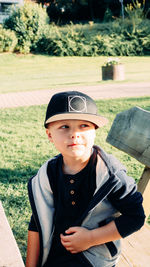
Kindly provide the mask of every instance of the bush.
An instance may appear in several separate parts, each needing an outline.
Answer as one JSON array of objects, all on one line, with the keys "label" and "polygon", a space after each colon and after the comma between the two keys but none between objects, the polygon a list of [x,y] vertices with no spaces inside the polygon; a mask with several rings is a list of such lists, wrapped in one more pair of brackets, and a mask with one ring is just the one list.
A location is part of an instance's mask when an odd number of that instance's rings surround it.
[{"label": "bush", "polygon": [[56,56],[97,56],[101,55],[108,56],[134,56],[139,55],[150,54],[150,21],[146,20],[134,25],[131,21],[127,19],[123,21],[118,19],[116,21],[109,23],[98,24],[92,28],[85,27],[81,25],[72,25],[65,27],[59,27],[52,25],[50,25],[43,35],[41,39],[37,42],[37,46],[36,51]]},{"label": "bush", "polygon": [[12,12],[9,18],[4,22],[4,28],[14,30],[18,39],[18,44],[16,49],[20,52],[23,53],[27,53],[34,50],[37,42],[41,36],[43,32],[45,27],[48,23],[48,17],[45,10],[39,5],[38,5],[34,3],[25,3],[23,7],[19,7],[15,10],[12,10]]},{"label": "bush", "polygon": [[13,31],[4,29],[0,24],[0,52],[13,52],[17,44],[17,38],[14,32]]},{"label": "bush", "polygon": [[82,31],[81,30],[77,31],[73,29],[73,26],[67,26],[67,28],[63,29],[50,25],[49,30],[45,31],[45,32],[42,37],[37,43],[36,53],[37,52],[42,52],[50,55],[59,56],[85,56],[89,55],[89,51],[90,47]]}]

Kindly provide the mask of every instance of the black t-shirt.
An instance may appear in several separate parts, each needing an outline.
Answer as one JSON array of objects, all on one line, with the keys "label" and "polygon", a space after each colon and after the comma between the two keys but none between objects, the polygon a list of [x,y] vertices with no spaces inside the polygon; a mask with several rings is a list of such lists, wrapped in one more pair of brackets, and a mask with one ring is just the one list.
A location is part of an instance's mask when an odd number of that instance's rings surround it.
[{"label": "black t-shirt", "polygon": [[[93,196],[94,192],[96,188],[96,169],[97,157],[95,149],[94,149],[88,163],[85,168],[78,173],[74,175],[64,174],[62,170],[62,166],[63,158],[61,155],[57,158],[57,161],[54,169],[53,166],[49,161],[47,172],[50,182],[54,196],[54,204],[55,208],[54,221],[55,229],[53,237],[52,244],[48,258],[46,263],[43,267],[63,266],[65,267],[76,266],[74,267],[83,266],[81,267],[88,266],[87,260],[77,254],[72,254],[66,250],[63,246],[60,241],[60,233],[64,234],[66,230],[70,227],[75,226],[80,226],[82,221],[82,216]],[[30,223],[29,230],[36,230],[35,222],[32,216]]]},{"label": "black t-shirt", "polygon": [[[96,162],[97,160],[96,151],[94,151],[90,158],[88,163],[85,168],[75,175],[63,174],[62,169],[62,160],[63,160],[62,156],[58,158],[57,167],[58,165],[56,177],[59,177],[57,183],[56,180],[50,181],[53,188],[55,202],[55,211],[54,218],[55,230],[53,238],[52,245],[47,262],[47,266],[52,266],[57,263],[58,266],[62,266],[62,264],[67,267],[71,264],[76,262],[76,266],[84,266],[84,264],[78,256],[78,254],[74,255],[67,251],[62,245],[60,241],[60,233],[64,234],[66,230],[70,227],[75,226],[81,226],[81,218],[89,203],[93,196],[94,192],[96,188]],[[48,168],[48,177],[49,175],[49,170],[51,174],[50,165]]]}]

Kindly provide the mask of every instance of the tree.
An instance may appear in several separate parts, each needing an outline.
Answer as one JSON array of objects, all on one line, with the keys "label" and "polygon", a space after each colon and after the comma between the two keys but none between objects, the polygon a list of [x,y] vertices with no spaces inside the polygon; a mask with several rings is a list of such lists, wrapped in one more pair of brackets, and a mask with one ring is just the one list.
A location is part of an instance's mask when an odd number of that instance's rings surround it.
[{"label": "tree", "polygon": [[[43,6],[47,6],[47,11],[51,21],[53,21],[61,23],[66,23],[71,21],[76,22],[83,21],[98,20],[102,21],[105,13],[109,8],[114,17],[119,17],[121,14],[121,1],[119,0],[36,0],[37,2],[42,4]],[[149,7],[150,9],[150,1],[148,0],[138,0],[139,2],[144,3],[145,7],[145,11],[146,13]],[[124,6],[137,0],[123,0],[123,2]]]}]

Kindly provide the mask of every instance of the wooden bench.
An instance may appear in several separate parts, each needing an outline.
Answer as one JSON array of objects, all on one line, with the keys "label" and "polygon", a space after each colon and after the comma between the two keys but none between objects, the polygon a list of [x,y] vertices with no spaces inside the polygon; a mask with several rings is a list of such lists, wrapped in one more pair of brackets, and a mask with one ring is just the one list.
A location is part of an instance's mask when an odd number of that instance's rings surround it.
[{"label": "wooden bench", "polygon": [[[142,109],[138,107],[134,107],[130,109],[122,112],[117,115],[113,123],[109,133],[107,137],[107,142],[119,149],[127,153],[135,158],[145,165],[143,173],[138,184],[138,191],[142,192],[143,198],[143,204],[146,216],[148,218],[150,211],[150,112]],[[150,226],[145,223],[141,230],[122,240],[122,253],[119,261],[116,267],[150,267]]]},{"label": "wooden bench", "polygon": [[14,237],[11,229],[8,222],[1,202],[0,203],[0,267],[24,267],[24,264],[18,247]]},{"label": "wooden bench", "polygon": [[[141,230],[122,240],[122,253],[119,261],[116,267],[150,267],[150,227],[146,222],[145,224]],[[143,203],[144,208],[147,219],[149,215],[150,205],[150,169],[145,168],[145,169],[141,178],[138,185],[138,189],[143,195],[144,200]]]},{"label": "wooden bench", "polygon": [[150,265],[150,228],[146,223],[143,228],[141,230],[122,240],[122,253],[119,261],[116,267],[149,267]]}]

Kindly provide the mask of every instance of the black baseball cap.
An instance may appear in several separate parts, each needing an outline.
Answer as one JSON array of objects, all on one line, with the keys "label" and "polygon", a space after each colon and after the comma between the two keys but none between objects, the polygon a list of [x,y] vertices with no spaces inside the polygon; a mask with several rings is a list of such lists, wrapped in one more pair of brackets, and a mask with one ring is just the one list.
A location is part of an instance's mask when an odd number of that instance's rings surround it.
[{"label": "black baseball cap", "polygon": [[102,116],[97,113],[97,108],[96,104],[92,98],[85,94],[77,91],[67,91],[65,92],[58,93],[54,95],[53,95],[47,107],[46,116],[44,124],[45,128],[47,128],[48,124],[55,121],[71,119],[79,120],[83,120],[91,122],[97,126],[97,128],[106,125],[108,121],[105,117]]}]

